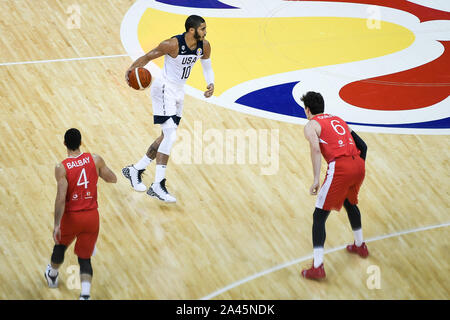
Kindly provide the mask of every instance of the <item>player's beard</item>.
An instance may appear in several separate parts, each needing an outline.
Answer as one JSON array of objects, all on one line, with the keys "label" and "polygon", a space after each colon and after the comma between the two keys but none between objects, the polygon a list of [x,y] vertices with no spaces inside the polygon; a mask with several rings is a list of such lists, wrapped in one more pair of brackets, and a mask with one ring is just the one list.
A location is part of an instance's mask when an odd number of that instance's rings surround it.
[{"label": "player's beard", "polygon": [[201,39],[201,37],[197,31],[196,29],[195,31],[194,38],[198,41],[202,40]]}]

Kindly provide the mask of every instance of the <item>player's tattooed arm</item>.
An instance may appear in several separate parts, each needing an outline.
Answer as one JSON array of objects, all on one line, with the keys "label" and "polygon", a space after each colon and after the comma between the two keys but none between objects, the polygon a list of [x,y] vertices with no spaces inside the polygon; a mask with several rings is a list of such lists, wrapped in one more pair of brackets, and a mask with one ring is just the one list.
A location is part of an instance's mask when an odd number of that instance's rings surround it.
[{"label": "player's tattooed arm", "polygon": [[172,38],[163,41],[156,47],[144,55],[139,58],[130,66],[126,72],[125,76],[127,83],[128,81],[129,72],[138,67],[143,67],[149,63],[150,61],[158,58],[166,54],[171,55],[174,59],[178,54],[178,41],[176,38]]}]

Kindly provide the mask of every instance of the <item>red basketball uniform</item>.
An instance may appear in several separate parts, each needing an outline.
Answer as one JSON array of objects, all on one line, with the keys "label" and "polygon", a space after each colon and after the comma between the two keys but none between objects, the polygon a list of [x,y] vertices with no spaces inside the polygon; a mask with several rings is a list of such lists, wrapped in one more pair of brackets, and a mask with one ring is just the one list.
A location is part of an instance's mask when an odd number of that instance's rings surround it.
[{"label": "red basketball uniform", "polygon": [[365,173],[365,161],[359,156],[360,152],[356,147],[349,128],[345,121],[338,117],[328,114],[320,114],[311,118],[321,125],[321,133],[319,138],[321,152],[328,164],[327,174],[323,183],[319,191],[316,203],[316,207],[328,211],[335,210],[339,211],[347,198],[351,204],[358,204],[358,193],[364,179]]},{"label": "red basketball uniform", "polygon": [[65,159],[62,163],[66,171],[66,175],[68,184],[64,213],[61,222],[61,239],[59,243],[64,245],[69,246],[76,237],[77,239],[75,246],[75,254],[82,259],[87,259],[91,257],[97,240],[99,229],[99,219],[97,197],[97,186],[98,176],[94,160],[90,153],[83,153],[77,157],[72,157]]}]

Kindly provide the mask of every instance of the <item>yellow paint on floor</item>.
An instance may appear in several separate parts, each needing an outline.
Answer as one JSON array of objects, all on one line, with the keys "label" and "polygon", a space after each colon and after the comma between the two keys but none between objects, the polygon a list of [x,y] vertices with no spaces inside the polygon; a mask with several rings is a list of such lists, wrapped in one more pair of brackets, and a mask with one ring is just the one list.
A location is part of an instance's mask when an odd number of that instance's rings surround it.
[{"label": "yellow paint on floor", "polygon": [[[338,64],[378,57],[396,52],[406,48],[412,44],[415,38],[413,32],[399,25],[382,21],[380,29],[370,29],[367,25],[367,19],[334,17],[310,17],[272,18],[205,18],[207,25],[207,39],[211,42],[212,52],[211,56],[217,84],[214,95],[219,95],[228,89],[246,81],[285,72],[322,66]],[[138,38],[144,51],[148,52],[163,40],[184,32],[184,23],[187,16],[164,12],[153,9],[147,9],[138,25]],[[189,85],[202,90],[206,87],[201,67],[195,67],[188,81]],[[161,68],[163,64],[162,58],[155,61]]]}]

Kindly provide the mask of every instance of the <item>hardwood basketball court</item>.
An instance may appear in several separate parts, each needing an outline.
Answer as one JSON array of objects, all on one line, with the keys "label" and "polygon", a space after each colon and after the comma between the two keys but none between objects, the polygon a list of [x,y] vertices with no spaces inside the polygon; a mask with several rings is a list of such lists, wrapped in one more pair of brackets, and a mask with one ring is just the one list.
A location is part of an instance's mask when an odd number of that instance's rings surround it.
[{"label": "hardwood basketball court", "polygon": [[[123,74],[132,62],[121,43],[120,28],[123,17],[134,2],[130,0],[104,1],[70,0],[23,1],[3,0],[0,15],[0,76],[1,123],[0,128],[0,245],[2,258],[0,264],[0,299],[77,299],[78,268],[72,245],[67,251],[64,265],[60,268],[60,289],[48,289],[43,274],[52,251],[53,210],[56,187],[53,166],[66,157],[63,135],[68,128],[77,127],[83,135],[82,151],[99,153],[118,177],[118,184],[99,183],[100,232],[96,254],[92,260],[94,271],[91,296],[95,299],[449,299],[449,278],[449,135],[397,134],[359,132],[368,146],[366,177],[359,198],[364,235],[371,255],[364,260],[346,252],[345,245],[354,241],[345,210],[331,213],[327,223],[326,253],[324,257],[327,279],[319,283],[300,278],[300,270],[311,262],[312,248],[311,237],[312,215],[316,199],[307,193],[313,178],[308,144],[303,135],[303,125],[267,119],[235,111],[186,95],[183,117],[180,128],[185,136],[176,142],[181,156],[190,149],[182,148],[183,143],[191,145],[191,163],[169,161],[167,173],[168,188],[178,197],[175,205],[164,204],[142,193],[134,192],[120,171],[123,167],[138,160],[159,132],[153,121],[149,91],[136,91],[126,85]],[[216,133],[225,147],[227,133],[238,132],[242,130],[267,135],[267,155],[276,155],[273,174],[260,174],[270,163],[250,162],[250,146],[244,148],[245,160],[241,163],[196,161],[194,150],[205,132]],[[69,7],[75,4],[81,8],[80,28],[68,29]],[[147,187],[154,179],[154,166],[152,162],[143,178]],[[379,272],[379,287],[370,285],[375,272]],[[259,137],[257,152],[265,146]],[[271,140],[280,142],[271,148]],[[209,146],[204,140],[201,148]]]}]

